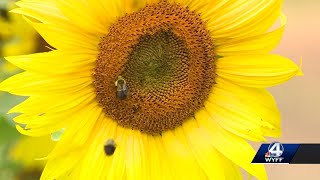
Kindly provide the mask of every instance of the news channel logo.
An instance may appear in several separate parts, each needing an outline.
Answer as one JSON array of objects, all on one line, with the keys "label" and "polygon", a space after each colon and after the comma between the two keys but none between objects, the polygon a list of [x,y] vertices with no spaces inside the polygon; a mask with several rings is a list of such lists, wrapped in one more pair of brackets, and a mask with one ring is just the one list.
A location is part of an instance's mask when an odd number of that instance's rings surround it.
[{"label": "news channel logo", "polygon": [[298,143],[290,144],[277,142],[273,142],[269,144],[265,143],[261,145],[254,158],[251,163],[264,164],[320,164],[320,143],[308,143],[296,144]]},{"label": "news channel logo", "polygon": [[266,152],[265,157],[279,157],[283,154],[284,150],[284,149],[283,145],[279,142],[275,142],[271,143],[268,147],[268,152]]},{"label": "news channel logo", "polygon": [[262,144],[259,149],[257,153],[252,162],[253,163],[273,164],[277,163],[281,163],[281,164],[285,163],[289,163],[293,155],[290,151],[290,147],[289,150],[288,152],[287,152],[285,144],[281,144],[280,142],[273,142],[269,144]]}]

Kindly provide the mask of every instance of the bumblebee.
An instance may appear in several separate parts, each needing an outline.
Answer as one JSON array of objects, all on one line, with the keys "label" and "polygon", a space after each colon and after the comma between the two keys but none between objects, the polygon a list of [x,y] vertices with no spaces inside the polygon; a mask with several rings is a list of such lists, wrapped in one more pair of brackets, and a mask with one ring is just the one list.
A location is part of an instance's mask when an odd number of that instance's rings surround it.
[{"label": "bumblebee", "polygon": [[123,100],[127,97],[128,93],[128,88],[126,82],[122,76],[119,76],[115,83],[116,88],[117,86],[116,96],[118,99]]},{"label": "bumblebee", "polygon": [[112,139],[108,139],[105,144],[104,147],[104,151],[107,156],[109,156],[113,155],[116,149],[116,144],[114,140]]}]

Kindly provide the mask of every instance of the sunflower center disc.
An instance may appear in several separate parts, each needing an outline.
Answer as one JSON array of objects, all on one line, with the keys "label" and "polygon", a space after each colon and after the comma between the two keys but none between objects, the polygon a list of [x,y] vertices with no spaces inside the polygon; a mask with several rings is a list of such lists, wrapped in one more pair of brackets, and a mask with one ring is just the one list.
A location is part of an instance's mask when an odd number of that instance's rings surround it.
[{"label": "sunflower center disc", "polygon": [[[100,52],[97,59],[94,73],[96,93],[98,101],[103,108],[108,117],[112,118],[122,126],[139,130],[142,132],[150,134],[158,134],[166,130],[173,129],[180,125],[189,118],[194,116],[195,111],[201,108],[204,102],[208,97],[211,88],[214,83],[215,72],[213,44],[209,33],[205,27],[205,23],[201,20],[199,15],[185,8],[178,4],[172,4],[162,1],[156,4],[151,4],[137,11],[120,18],[111,26],[106,36],[102,38],[100,45]],[[117,92],[120,89],[114,85],[120,76],[126,98],[119,98]]]}]

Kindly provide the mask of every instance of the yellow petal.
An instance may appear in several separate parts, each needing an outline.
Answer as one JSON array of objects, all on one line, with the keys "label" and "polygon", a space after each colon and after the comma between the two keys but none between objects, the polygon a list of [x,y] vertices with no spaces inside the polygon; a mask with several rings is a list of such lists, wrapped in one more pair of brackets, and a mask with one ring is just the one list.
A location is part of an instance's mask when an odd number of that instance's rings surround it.
[{"label": "yellow petal", "polygon": [[[95,98],[95,92],[94,88],[86,88],[72,95],[67,94],[65,95],[54,95],[47,97],[49,96],[34,96],[30,97],[23,102],[10,109],[8,113],[22,113],[30,115],[37,115],[41,114],[45,112],[57,112],[71,108],[75,107],[91,99],[91,100]],[[43,102],[46,102],[46,106],[43,105]],[[36,107],[38,108],[33,108]]]},{"label": "yellow petal", "polygon": [[207,137],[208,142],[212,145],[222,154],[236,164],[254,176],[260,179],[268,179],[263,165],[251,164],[252,159],[255,155],[255,152],[251,146],[243,139],[227,131],[222,128],[217,124],[211,120],[209,116],[205,114],[196,116],[196,118],[200,128],[198,133],[203,133],[203,137]]},{"label": "yellow petal", "polygon": [[[208,22],[208,28],[211,32],[213,39],[226,38],[231,38],[246,37],[253,36],[265,33],[274,23],[280,14],[281,6],[283,2],[282,0],[237,0],[221,1],[209,3],[207,7],[209,10],[202,15],[204,20]],[[217,6],[218,3],[219,8],[214,8],[214,10],[210,11],[211,7]]]},{"label": "yellow petal", "polygon": [[105,179],[124,179],[125,175],[125,156],[127,149],[126,142],[128,137],[127,136],[125,132],[126,129],[123,128],[119,126],[117,126],[116,129],[115,141],[117,145],[116,148],[116,150],[112,156],[113,156],[113,159],[110,165],[108,176],[109,177]]},{"label": "yellow petal", "polygon": [[244,38],[236,38],[232,39],[224,40],[220,42],[214,42],[218,45],[215,49],[217,53],[221,56],[243,55],[252,54],[263,54],[268,53],[276,47],[280,41],[281,38],[287,21],[285,16],[283,15],[284,16],[280,16],[281,20],[281,27],[271,32],[255,36]]},{"label": "yellow petal", "polygon": [[64,132],[59,142],[54,149],[48,158],[54,158],[70,151],[72,151],[78,148],[87,148],[85,144],[89,139],[91,135],[97,133],[97,128],[94,129],[95,126],[102,126],[100,122],[110,122],[111,125],[112,120],[104,118],[106,117],[102,113],[102,109],[97,104],[93,104],[85,107],[78,113],[76,113],[72,119],[72,121],[68,127]]},{"label": "yellow petal", "polygon": [[[108,16],[113,18],[120,17],[127,13],[131,13],[139,10],[139,9],[144,7],[148,4],[154,3],[160,0],[120,0],[110,0],[108,1],[100,0],[103,5],[104,8],[107,9]],[[92,0],[90,1],[94,1],[96,0]]]},{"label": "yellow petal", "polygon": [[183,128],[187,130],[185,133],[188,138],[189,145],[198,162],[203,169],[206,173],[208,179],[227,179],[225,180],[232,179],[236,180],[238,179],[242,179],[242,175],[238,166],[237,166],[215,149],[210,142],[211,141],[208,137],[203,134],[199,128],[194,127],[198,125],[193,125],[196,123],[194,119],[192,119],[184,123]]},{"label": "yellow petal", "polygon": [[81,157],[83,157],[83,151],[79,150],[77,151],[76,151],[68,152],[70,153],[66,156],[62,156],[58,157],[53,160],[49,160],[47,163],[45,168],[42,174],[40,179],[43,180],[55,179],[59,179],[62,175],[67,176],[65,173],[75,166],[80,160],[81,162]]},{"label": "yellow petal", "polygon": [[[54,132],[58,131],[67,126],[71,122],[69,121],[58,121],[55,123],[52,122],[57,118],[58,118],[62,116],[52,116],[44,117],[42,116],[41,115],[42,119],[40,119],[45,121],[47,120],[51,123],[44,123],[40,125],[26,125],[23,129],[20,125],[16,125],[16,128],[21,134],[35,137],[39,137],[47,135]],[[70,115],[69,113],[68,115]]]},{"label": "yellow petal", "polygon": [[[209,96],[208,100],[205,104],[206,111],[208,111],[213,121],[214,121],[227,130],[243,138],[253,141],[265,141],[264,136],[278,137],[281,135],[280,120],[280,113],[272,96],[266,89],[244,88],[217,77],[217,83]],[[200,110],[199,113],[203,113]]]},{"label": "yellow petal", "polygon": [[172,166],[172,171],[174,176],[170,179],[199,179],[200,176],[201,178],[201,172],[199,172],[199,168],[197,163],[193,156],[186,146],[177,137],[173,132],[169,131],[162,133],[162,137],[163,143],[166,149],[166,154],[168,154],[164,157],[168,158],[169,162],[168,166]]},{"label": "yellow petal", "polygon": [[56,111],[50,112],[42,112],[42,114],[35,114],[27,115],[23,114],[15,118],[14,117],[14,121],[24,124],[26,124],[26,128],[23,128],[18,125],[16,127],[19,132],[26,135],[33,136],[41,136],[49,134],[60,130],[63,128],[68,128],[69,124],[74,120],[77,115],[78,112],[85,109],[86,108],[92,108],[92,106],[96,106],[96,104],[92,103],[94,98],[94,96],[92,99],[88,98],[75,107],[71,107],[66,109],[62,109],[55,112]]},{"label": "yellow petal", "polygon": [[192,121],[196,121],[193,119],[189,119],[188,121],[183,124],[183,127],[184,133],[187,137],[189,146],[198,163],[203,170],[206,174],[209,180],[210,179],[218,179],[222,180],[224,179],[228,179],[229,175],[230,174],[224,174],[224,169],[228,167],[222,166],[222,161],[226,160],[225,159],[221,157],[214,147],[210,144],[203,141],[204,136],[202,138],[201,134],[197,133],[195,125],[191,125]]},{"label": "yellow petal", "polygon": [[[210,102],[214,104],[219,104],[220,106],[227,107],[232,104],[233,107],[241,107],[241,110],[235,111],[231,108],[226,108],[235,113],[240,113],[247,114],[244,116],[239,116],[240,121],[234,121],[243,124],[243,123],[247,117],[251,117],[250,122],[254,121],[257,122],[264,136],[279,137],[281,134],[281,123],[280,119],[281,117],[275,101],[272,95],[265,89],[249,88],[248,87],[244,88],[222,79],[218,77],[216,80],[217,83],[213,89],[212,93],[209,99]],[[214,98],[218,96],[220,96],[220,98]],[[240,126],[236,126],[237,128],[241,126],[239,125]],[[220,99],[216,101],[215,99]]]},{"label": "yellow petal", "polygon": [[146,173],[147,177],[154,177],[155,180],[160,180],[161,178],[161,168],[163,163],[164,162],[159,159],[161,159],[159,151],[161,151],[162,150],[157,147],[157,145],[154,137],[146,134],[140,134],[142,135],[142,139],[145,149],[145,154],[149,156],[148,159],[145,160],[145,169],[147,169],[145,173]]},{"label": "yellow petal", "polygon": [[180,4],[184,7],[190,9],[191,11],[195,11],[196,13],[200,14],[206,11],[205,10],[205,9],[208,3],[208,0],[168,0],[168,2],[172,3],[176,3]]},{"label": "yellow petal", "polygon": [[113,11],[114,7],[110,6],[110,5],[106,7],[105,8],[104,3],[109,3],[115,0],[107,0],[109,1],[101,0],[87,0],[87,11],[89,11],[89,14],[94,17],[94,21],[98,21],[96,22],[103,27],[101,34],[106,35],[111,24],[116,21],[117,17],[119,17],[119,14],[113,13]]},{"label": "yellow petal", "polygon": [[221,159],[224,159],[221,161],[222,165],[221,166],[225,167],[224,169],[224,173],[227,174],[230,179],[238,180],[242,180],[243,179],[242,174],[240,170],[240,167],[238,166],[230,160],[228,159],[220,153],[218,152],[220,156]]},{"label": "yellow petal", "polygon": [[[107,19],[106,13],[100,14],[94,13],[93,15],[92,13],[89,6],[88,2],[76,0],[67,0],[69,1],[61,0],[56,0],[56,2],[57,6],[64,15],[76,26],[87,32],[97,35],[99,37],[103,36],[106,32],[106,25],[101,23],[98,19],[100,19],[98,15],[102,16],[106,16]],[[89,5],[93,5],[95,4],[91,4]]]},{"label": "yellow petal", "polygon": [[68,20],[61,12],[58,8],[55,1],[53,0],[45,0],[40,2],[35,0],[21,0],[17,2],[16,1],[16,5],[20,7],[20,8],[13,9],[12,12],[16,13],[21,14],[47,24],[55,24],[65,26],[69,26]]},{"label": "yellow petal", "polygon": [[[83,160],[80,171],[80,175],[81,179],[107,179],[113,160],[114,162],[115,156],[119,155],[118,151],[122,148],[120,142],[116,142],[116,149],[114,154],[110,156],[107,156],[104,151],[104,145],[108,139],[115,139],[116,128],[117,124],[103,115],[96,121],[98,121],[95,126],[92,132],[90,133],[91,135],[90,139],[88,139],[86,146],[81,147],[87,150],[83,158]],[[93,118],[91,121],[95,121]]]},{"label": "yellow petal", "polygon": [[151,177],[156,180],[160,180],[171,179],[173,178],[170,162],[169,164],[169,158],[167,158],[167,156],[165,148],[162,142],[161,136],[154,136],[143,134],[142,134],[144,142],[144,143],[148,148],[145,149],[148,154],[150,159],[148,159],[146,163],[147,167],[147,172],[145,173],[150,174],[146,177]]},{"label": "yellow petal", "polygon": [[78,52],[70,52],[58,51],[54,50],[49,52],[26,55],[6,57],[6,60],[13,64],[21,69],[33,72],[37,72],[37,73],[54,75],[59,74],[68,74],[84,72],[88,72],[88,76],[94,67],[94,64],[96,60],[96,55],[80,53]]},{"label": "yellow petal", "polygon": [[0,83],[0,90],[9,92],[16,95],[28,96],[37,95],[47,95],[64,94],[68,94],[76,92],[88,87],[93,81],[90,72],[85,72],[78,74],[71,74],[67,76],[66,75],[60,76],[56,76],[52,77],[44,75],[28,72],[23,72],[9,78],[4,81]]},{"label": "yellow petal", "polygon": [[146,168],[145,170],[146,158],[145,149],[140,131],[132,130],[127,129],[125,133],[127,133],[127,138],[126,142],[127,144],[125,157],[126,161],[125,163],[126,169],[126,176],[128,179],[137,180],[144,180],[148,179],[146,175]]},{"label": "yellow petal", "polygon": [[[20,1],[16,4],[22,8],[13,9],[12,12],[24,15],[26,20],[35,27],[48,43],[54,47],[59,48],[66,48],[77,47],[79,44],[79,47],[86,47],[84,50],[88,52],[94,50],[96,51],[97,45],[100,40],[100,36],[96,34],[91,34],[87,32],[79,30],[79,27],[73,25],[73,22],[68,19],[64,15],[57,6],[57,4],[55,1],[48,0],[44,1]],[[40,21],[41,23],[37,23]]]},{"label": "yellow petal", "polygon": [[38,23],[34,23],[30,22],[31,24],[46,41],[49,44],[54,47],[58,49],[63,49],[72,50],[76,49],[81,50],[86,53],[96,52],[98,55],[98,45],[100,41],[101,36],[94,36],[88,35],[78,30],[69,28],[67,29],[62,29],[60,26],[47,24]]},{"label": "yellow petal", "polygon": [[[99,0],[102,5],[102,6],[105,10],[105,14],[109,16],[109,18],[113,18],[116,19],[117,17],[121,17],[128,11],[128,7],[125,3],[124,5],[124,0],[109,0],[107,1],[103,0]],[[93,1],[95,0],[91,0],[89,1]]]},{"label": "yellow petal", "polygon": [[[88,95],[80,98],[68,104],[60,104],[62,99],[60,99],[60,103],[58,100],[57,104],[51,104],[49,109],[39,110],[37,109],[31,110],[27,112],[14,118],[14,121],[21,124],[36,125],[38,124],[53,123],[59,119],[53,119],[53,121],[49,122],[42,122],[43,118],[47,118],[52,115],[56,117],[57,116],[59,116],[60,112],[63,116],[63,113],[69,113],[69,111],[72,111],[81,110],[82,107],[88,105],[96,105],[95,98],[95,96]],[[41,104],[44,102],[48,103],[47,101],[43,101],[46,99],[42,99]]]},{"label": "yellow petal", "polygon": [[248,87],[262,88],[274,86],[282,83],[287,81],[301,72],[300,68],[294,63],[290,59],[277,55],[273,55],[252,55],[234,56],[226,57],[218,59],[217,64],[217,74],[221,77],[229,80],[237,84]]},{"label": "yellow petal", "polygon": [[[265,139],[261,130],[260,127],[259,121],[254,121],[256,120],[255,116],[250,116],[250,113],[247,117],[246,114],[241,112],[242,111],[238,112],[236,111],[240,109],[239,108],[235,108],[234,109],[235,105],[224,107],[222,107],[217,104],[211,103],[212,102],[207,102],[206,101],[205,106],[206,111],[210,114],[211,120],[218,124],[222,127],[227,130],[231,133],[235,134],[243,138],[253,141],[265,141]],[[228,110],[229,108],[233,108],[232,110]],[[205,111],[203,110],[202,110],[198,112],[202,113],[201,111]]]}]

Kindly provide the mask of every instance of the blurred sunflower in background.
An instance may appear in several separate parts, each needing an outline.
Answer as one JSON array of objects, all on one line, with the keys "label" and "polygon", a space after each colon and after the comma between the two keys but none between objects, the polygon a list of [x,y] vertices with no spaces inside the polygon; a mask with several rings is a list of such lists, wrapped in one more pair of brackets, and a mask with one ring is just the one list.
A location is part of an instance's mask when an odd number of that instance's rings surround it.
[{"label": "blurred sunflower in background", "polygon": [[19,172],[14,175],[14,179],[21,180],[35,180],[40,179],[41,174],[45,166],[46,161],[42,159],[43,160],[40,159],[46,157],[53,148],[55,144],[55,142],[51,140],[51,136],[39,137],[38,138],[25,136],[20,138],[18,142],[10,148],[10,156],[11,160],[12,160],[21,165],[22,165],[22,170],[18,171]]},{"label": "blurred sunflower in background", "polygon": [[[280,84],[302,73],[297,65],[287,58],[269,53],[280,41],[286,22],[285,16],[281,14],[282,0],[142,0],[22,0],[17,3],[19,7],[12,12],[24,15],[29,22],[55,50],[49,52],[5,58],[10,62],[25,71],[4,81],[0,85],[1,90],[29,98],[9,111],[9,113],[22,113],[14,119],[18,131],[28,136],[42,136],[65,129],[60,140],[48,157],[48,162],[42,175],[43,179],[241,179],[240,167],[259,179],[268,179],[263,165],[254,165],[250,163],[256,152],[246,141],[265,141],[265,136],[276,137],[281,136],[280,115],[273,97],[265,88]],[[281,22],[279,28],[269,30],[279,18]]]},{"label": "blurred sunflower in background", "polygon": [[[36,40],[39,36],[32,26],[31,26],[23,19],[21,15],[8,12],[15,7],[13,1],[3,1],[0,8],[0,14],[1,12],[0,21],[0,25],[1,29],[0,36],[0,57],[3,57],[13,55],[18,55],[27,54],[31,53],[36,52],[37,41]],[[19,69],[9,63],[6,63],[6,61],[1,60],[1,73],[14,73]]]},{"label": "blurred sunflower in background", "polygon": [[[48,45],[32,26],[25,21],[21,15],[13,13],[9,13],[9,11],[17,7],[13,4],[17,1],[13,0],[5,0],[0,3],[0,29],[1,27],[0,36],[0,57],[2,58],[7,56],[28,54],[38,52],[45,52],[50,50],[50,46],[49,48]],[[0,69],[2,74],[9,74],[16,73],[19,69],[10,63],[8,63],[2,59],[1,60]]]},{"label": "blurred sunflower in background", "polygon": [[[50,136],[41,137],[37,138],[22,136],[15,130],[11,117],[6,114],[8,110],[26,98],[22,97],[19,97],[0,92],[0,141],[0,179],[34,180],[39,178],[44,167],[45,161],[37,161],[34,159],[45,157],[53,148],[54,142],[52,141]],[[25,54],[48,51],[47,45],[40,35],[36,32],[32,26],[25,21],[21,15],[8,12],[12,9],[15,8],[14,1],[1,1],[0,6],[0,79],[4,79],[22,70],[4,60],[4,56],[20,55]]]}]

